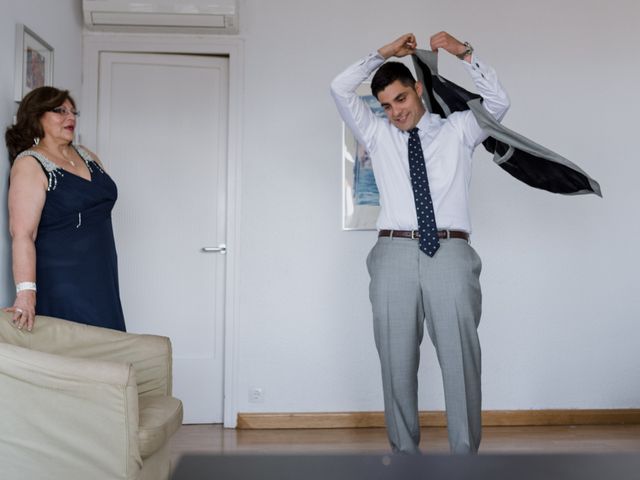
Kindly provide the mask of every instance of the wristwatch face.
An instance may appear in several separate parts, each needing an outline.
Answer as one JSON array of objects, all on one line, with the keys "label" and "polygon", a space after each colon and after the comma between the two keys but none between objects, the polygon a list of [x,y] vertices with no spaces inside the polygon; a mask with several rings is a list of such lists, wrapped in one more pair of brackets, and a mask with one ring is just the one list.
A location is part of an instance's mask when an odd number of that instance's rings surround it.
[{"label": "wristwatch face", "polygon": [[459,57],[457,58],[463,59],[468,55],[472,54],[474,50],[470,43],[466,42],[464,42],[464,46],[466,47],[466,50],[462,53],[456,56]]}]

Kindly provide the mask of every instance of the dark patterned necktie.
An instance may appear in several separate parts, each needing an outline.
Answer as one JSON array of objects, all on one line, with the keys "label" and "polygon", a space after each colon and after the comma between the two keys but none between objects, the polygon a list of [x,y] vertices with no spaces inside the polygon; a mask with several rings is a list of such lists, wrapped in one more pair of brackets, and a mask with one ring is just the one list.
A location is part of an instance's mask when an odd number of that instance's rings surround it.
[{"label": "dark patterned necktie", "polygon": [[420,235],[419,244],[420,249],[429,256],[433,257],[440,245],[428,180],[425,162],[418,132],[419,128],[414,128],[409,131],[408,150],[409,166]]}]

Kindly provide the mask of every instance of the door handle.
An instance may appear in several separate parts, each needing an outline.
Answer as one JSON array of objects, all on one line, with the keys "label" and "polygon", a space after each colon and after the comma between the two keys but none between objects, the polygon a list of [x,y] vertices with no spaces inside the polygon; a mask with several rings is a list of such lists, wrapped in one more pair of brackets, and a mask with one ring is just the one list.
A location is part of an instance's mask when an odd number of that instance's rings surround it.
[{"label": "door handle", "polygon": [[216,247],[204,247],[200,250],[206,253],[219,253],[223,255],[226,254],[226,246],[225,244],[221,244]]}]

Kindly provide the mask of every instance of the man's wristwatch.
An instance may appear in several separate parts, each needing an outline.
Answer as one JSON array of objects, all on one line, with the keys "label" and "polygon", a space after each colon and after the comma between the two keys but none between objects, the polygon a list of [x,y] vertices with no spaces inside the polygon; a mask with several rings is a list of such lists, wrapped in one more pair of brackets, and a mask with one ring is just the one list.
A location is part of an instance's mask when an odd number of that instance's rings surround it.
[{"label": "man's wristwatch", "polygon": [[464,42],[465,50],[465,51],[460,54],[456,55],[459,59],[464,60],[464,59],[467,55],[471,55],[473,53],[474,49],[470,43],[468,42]]}]

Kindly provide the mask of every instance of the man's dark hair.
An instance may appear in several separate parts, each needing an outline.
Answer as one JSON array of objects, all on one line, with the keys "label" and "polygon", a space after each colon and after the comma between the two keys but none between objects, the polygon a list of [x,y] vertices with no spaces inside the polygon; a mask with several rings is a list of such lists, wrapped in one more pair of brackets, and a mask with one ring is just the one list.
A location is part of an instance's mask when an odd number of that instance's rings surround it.
[{"label": "man's dark hair", "polygon": [[398,62],[386,62],[377,70],[372,79],[371,86],[372,94],[378,99],[378,93],[383,90],[389,85],[398,80],[405,86],[410,87],[415,87],[416,81],[408,67],[402,63]]}]

